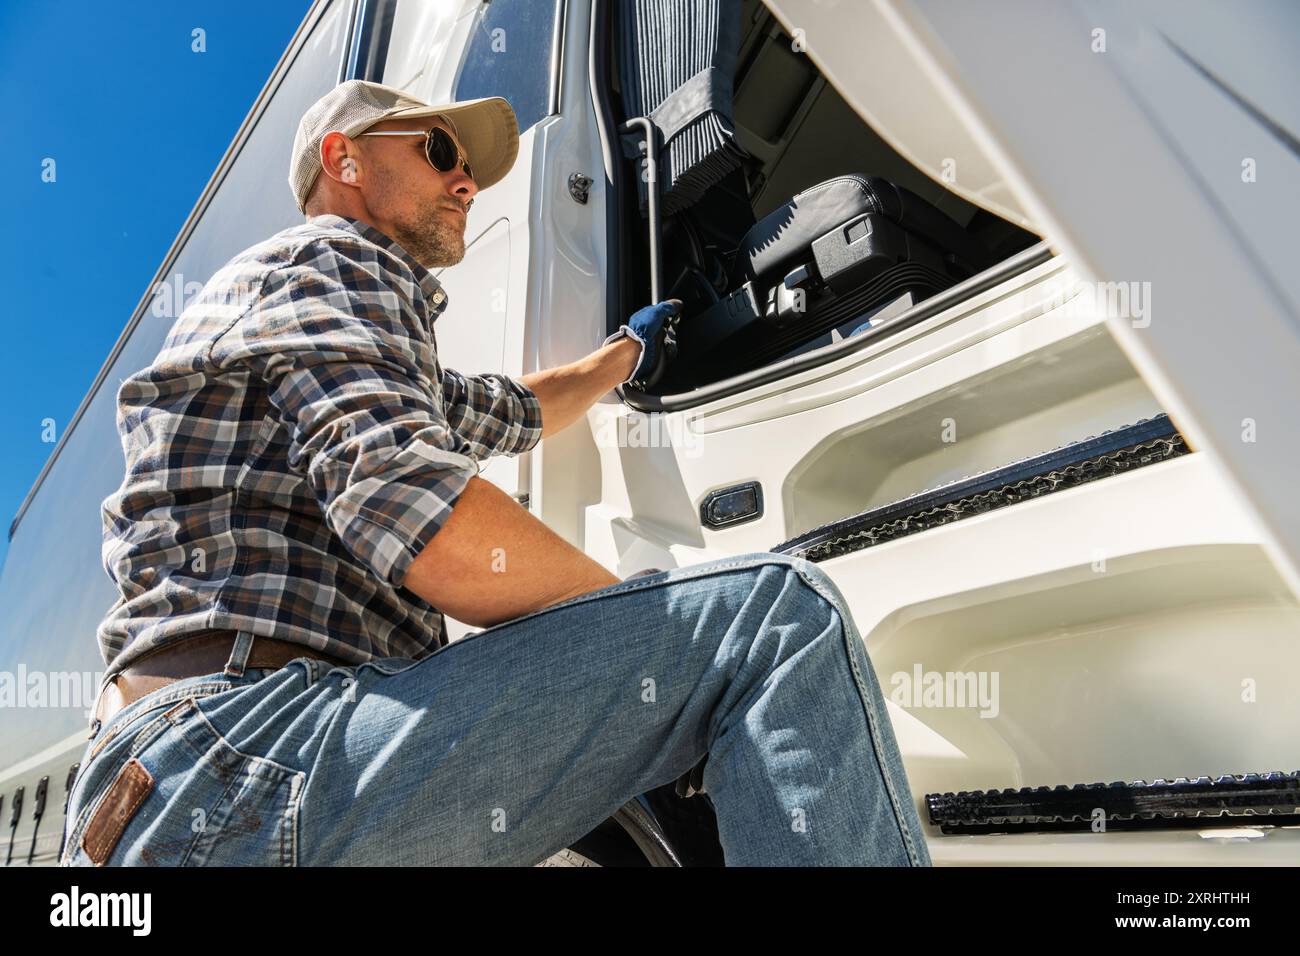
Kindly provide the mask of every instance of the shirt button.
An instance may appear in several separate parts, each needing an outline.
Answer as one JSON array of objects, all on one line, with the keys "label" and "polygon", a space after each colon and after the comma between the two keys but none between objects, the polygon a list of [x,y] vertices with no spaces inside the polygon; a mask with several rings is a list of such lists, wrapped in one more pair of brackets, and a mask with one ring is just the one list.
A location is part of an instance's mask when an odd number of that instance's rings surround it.
[{"label": "shirt button", "polygon": [[433,296],[432,300],[435,305],[439,305],[443,302],[445,298],[445,294],[441,291],[437,291]]}]

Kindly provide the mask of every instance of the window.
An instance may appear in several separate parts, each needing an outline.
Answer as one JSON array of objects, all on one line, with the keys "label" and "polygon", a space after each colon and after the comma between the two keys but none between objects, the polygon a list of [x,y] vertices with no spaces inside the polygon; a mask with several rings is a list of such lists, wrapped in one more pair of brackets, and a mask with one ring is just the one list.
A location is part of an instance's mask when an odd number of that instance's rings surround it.
[{"label": "window", "polygon": [[451,97],[447,95],[450,64],[455,62],[463,30],[474,17],[472,5],[464,0],[401,0],[395,5],[370,7],[367,14],[379,21],[385,13],[392,18],[380,82],[406,91],[417,98],[432,103],[446,103]]},{"label": "window", "polygon": [[482,6],[475,20],[455,82],[453,98],[458,101],[500,95],[509,102],[516,115],[521,133],[549,114],[553,41],[559,0],[491,0]]}]

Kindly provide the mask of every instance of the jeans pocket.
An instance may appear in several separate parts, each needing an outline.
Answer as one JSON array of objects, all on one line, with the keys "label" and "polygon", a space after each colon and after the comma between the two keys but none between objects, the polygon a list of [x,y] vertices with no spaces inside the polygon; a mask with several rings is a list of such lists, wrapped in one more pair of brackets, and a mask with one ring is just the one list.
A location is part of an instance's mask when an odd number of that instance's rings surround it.
[{"label": "jeans pocket", "polygon": [[[88,745],[70,790],[65,825],[68,829],[60,866],[75,865],[74,859],[92,819],[103,807],[110,790],[125,770],[127,764],[166,728],[165,712],[171,704],[163,702],[139,712],[101,733]],[[83,851],[82,856],[89,859]]]},{"label": "jeans pocket", "polygon": [[192,698],[185,698],[152,720],[127,751],[108,747],[101,756],[113,754],[113,764],[98,783],[96,800],[86,806],[70,836],[65,853],[65,865],[231,866],[294,866],[297,861],[297,819],[306,773],[236,749],[214,727]]}]

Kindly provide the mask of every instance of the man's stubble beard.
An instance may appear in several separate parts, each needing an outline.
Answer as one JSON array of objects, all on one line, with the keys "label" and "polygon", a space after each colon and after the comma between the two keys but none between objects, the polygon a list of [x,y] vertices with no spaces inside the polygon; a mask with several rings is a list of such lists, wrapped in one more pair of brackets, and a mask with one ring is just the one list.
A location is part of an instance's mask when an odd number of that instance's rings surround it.
[{"label": "man's stubble beard", "polygon": [[442,209],[432,208],[425,213],[416,215],[413,219],[399,223],[399,234],[392,238],[428,270],[457,264],[463,259],[465,252],[464,229],[451,221]]}]

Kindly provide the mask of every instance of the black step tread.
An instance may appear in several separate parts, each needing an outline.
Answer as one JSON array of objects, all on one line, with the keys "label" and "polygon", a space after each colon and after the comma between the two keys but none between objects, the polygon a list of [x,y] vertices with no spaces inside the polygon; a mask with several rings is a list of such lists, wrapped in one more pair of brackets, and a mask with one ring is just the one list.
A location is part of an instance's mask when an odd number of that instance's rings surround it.
[{"label": "black step tread", "polygon": [[826,524],[776,545],[770,550],[820,561],[963,518],[1186,454],[1190,449],[1166,413],[1152,417],[998,467],[936,486],[899,500]]},{"label": "black step tread", "polygon": [[1159,828],[1174,825],[1262,823],[1281,826],[1300,813],[1300,772],[1264,772],[1142,781],[1027,787],[1016,789],[930,793],[925,798],[931,822],[946,833],[991,832],[1011,826],[1019,830],[1089,829],[1096,811],[1102,810],[1107,829]]}]

